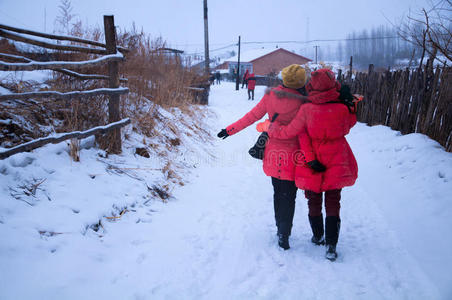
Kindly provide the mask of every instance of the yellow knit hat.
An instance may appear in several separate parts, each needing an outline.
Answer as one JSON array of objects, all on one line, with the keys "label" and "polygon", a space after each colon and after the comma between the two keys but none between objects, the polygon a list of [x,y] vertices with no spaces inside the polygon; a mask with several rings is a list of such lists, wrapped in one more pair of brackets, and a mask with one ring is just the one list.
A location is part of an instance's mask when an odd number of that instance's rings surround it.
[{"label": "yellow knit hat", "polygon": [[306,82],[306,73],[304,68],[297,64],[293,64],[289,66],[282,69],[282,75],[283,83],[286,87],[294,89],[296,89],[300,88],[304,86]]}]

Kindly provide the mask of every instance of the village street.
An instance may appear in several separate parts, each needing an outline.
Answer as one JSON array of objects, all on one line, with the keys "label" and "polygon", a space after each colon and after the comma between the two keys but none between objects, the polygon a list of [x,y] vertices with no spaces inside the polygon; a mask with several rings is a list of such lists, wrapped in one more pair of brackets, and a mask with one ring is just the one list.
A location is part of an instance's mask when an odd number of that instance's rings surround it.
[{"label": "village street", "polygon": [[[9,216],[0,227],[7,238],[2,247],[0,293],[2,299],[313,299],[445,299],[452,294],[448,281],[451,264],[448,244],[451,238],[446,232],[451,225],[445,192],[451,189],[451,182],[437,176],[443,165],[451,163],[451,156],[420,135],[402,136],[382,126],[370,127],[358,123],[347,137],[359,163],[359,178],[355,186],[344,189],[342,200],[342,225],[338,247],[339,258],[333,263],[324,258],[324,248],[311,244],[306,201],[302,191],[298,192],[295,217],[290,250],[284,252],[278,247],[274,222],[271,181],[263,174],[261,162],[250,157],[247,151],[258,135],[253,126],[225,140],[216,140],[211,148],[212,156],[192,157],[194,168],[187,184],[174,190],[174,197],[167,203],[155,202],[150,206],[138,205],[135,212],[126,213],[116,223],[107,223],[103,235],[72,233],[38,239],[19,227],[7,227]],[[217,115],[210,120],[210,131],[214,134],[246,113],[257,101],[247,101],[245,90],[235,91],[232,82],[212,86],[209,107]],[[137,188],[131,186],[113,186],[110,181],[105,181],[115,191],[126,190],[130,197]],[[430,161],[436,168],[426,172],[422,158],[426,156],[433,157]],[[12,238],[23,231],[25,244],[19,246]],[[265,87],[257,87],[255,99],[261,99]]]}]

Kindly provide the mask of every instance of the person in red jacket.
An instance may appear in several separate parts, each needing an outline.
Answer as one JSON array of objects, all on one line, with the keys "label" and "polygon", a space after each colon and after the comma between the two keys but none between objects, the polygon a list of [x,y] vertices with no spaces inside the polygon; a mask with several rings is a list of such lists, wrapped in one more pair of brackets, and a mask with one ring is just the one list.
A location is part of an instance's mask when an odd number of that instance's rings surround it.
[{"label": "person in red jacket", "polygon": [[254,100],[254,92],[256,83],[256,79],[254,73],[249,74],[249,75],[247,79],[248,85],[247,83],[248,89],[248,100]]},{"label": "person in red jacket", "polygon": [[[325,243],[327,247],[326,258],[333,261],[337,258],[336,245],[338,240],[341,221],[340,216],[340,209],[341,189],[346,186],[352,186],[357,178],[358,166],[352,151],[345,137],[356,123],[356,114],[350,112],[347,106],[340,102],[339,97],[340,84],[336,80],[333,72],[328,69],[321,69],[312,73],[310,82],[306,86],[310,102],[302,106],[290,124],[278,124],[277,119],[275,123],[263,122],[268,126],[260,126],[263,130],[267,130],[270,138],[287,139],[297,136],[306,161],[309,162],[297,165],[295,173],[295,183],[298,188],[305,190],[305,195],[308,200],[309,214],[309,219],[313,233],[312,242],[319,245]],[[323,191],[325,195],[325,206],[326,214],[324,231],[323,225],[322,206],[322,195]],[[325,241],[323,236],[325,230]]]},{"label": "person in red jacket", "polygon": [[[297,190],[294,180],[295,172],[295,161],[299,146],[297,138],[294,136],[290,138],[269,138],[266,144],[263,161],[263,167],[264,173],[272,178],[272,183],[274,190],[274,210],[278,236],[278,245],[286,250],[290,248],[289,243],[295,206],[295,201]],[[290,65],[282,70],[283,85],[271,89],[267,89],[265,94],[258,104],[249,112],[239,120],[219,132],[218,137],[224,138],[237,133],[259,120],[266,114],[271,118],[278,113],[277,119],[281,124],[286,125],[292,121],[301,105],[306,101],[307,97],[303,95],[300,89],[304,87],[306,80],[305,70],[298,65]]]},{"label": "person in red jacket", "polygon": [[247,68],[243,76],[242,81],[242,86],[241,88],[245,87],[244,86],[245,84],[247,88],[248,87],[248,83],[249,71]]}]

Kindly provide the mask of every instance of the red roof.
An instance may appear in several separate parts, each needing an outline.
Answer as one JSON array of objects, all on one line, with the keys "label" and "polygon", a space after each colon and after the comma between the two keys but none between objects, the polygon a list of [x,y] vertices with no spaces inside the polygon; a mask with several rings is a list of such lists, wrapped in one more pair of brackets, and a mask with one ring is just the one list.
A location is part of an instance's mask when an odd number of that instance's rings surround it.
[{"label": "red roof", "polygon": [[249,62],[254,62],[260,59],[273,54],[278,51],[286,53],[308,61],[312,61],[312,60],[301,55],[294,53],[282,48],[281,48],[276,49],[276,50],[259,57],[252,60]]}]

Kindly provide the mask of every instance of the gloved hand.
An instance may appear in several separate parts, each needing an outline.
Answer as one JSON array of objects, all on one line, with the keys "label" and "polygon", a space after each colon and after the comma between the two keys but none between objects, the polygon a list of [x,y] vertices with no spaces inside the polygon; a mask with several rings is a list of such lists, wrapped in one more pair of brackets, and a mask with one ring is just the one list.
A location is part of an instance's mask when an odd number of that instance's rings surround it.
[{"label": "gloved hand", "polygon": [[354,98],[350,91],[350,87],[347,85],[342,85],[340,91],[339,90],[340,96],[339,94],[339,99],[345,102],[352,102]]},{"label": "gloved hand", "polygon": [[222,129],[217,135],[217,137],[224,139],[228,137],[230,135],[228,134],[226,129]]},{"label": "gloved hand", "polygon": [[361,101],[363,100],[364,96],[359,94],[353,94],[353,105],[354,103],[353,107],[350,108],[351,112],[355,114],[357,113],[357,104]]},{"label": "gloved hand", "polygon": [[261,122],[256,125],[256,130],[259,132],[267,132],[271,123],[270,120],[266,119],[265,121]]},{"label": "gloved hand", "polygon": [[326,167],[317,160],[313,160],[309,162],[307,162],[308,166],[316,172],[324,172],[326,171]]}]

